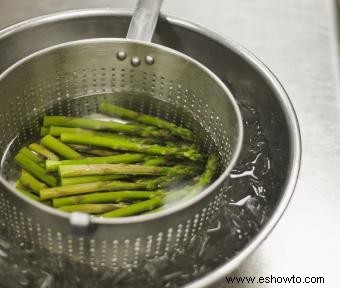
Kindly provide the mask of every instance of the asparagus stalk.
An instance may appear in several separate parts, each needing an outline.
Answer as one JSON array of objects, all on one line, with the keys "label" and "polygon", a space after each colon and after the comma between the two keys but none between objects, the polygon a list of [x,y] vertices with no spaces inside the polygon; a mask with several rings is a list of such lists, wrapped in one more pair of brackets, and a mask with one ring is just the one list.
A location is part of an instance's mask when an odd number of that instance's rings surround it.
[{"label": "asparagus stalk", "polygon": [[194,173],[195,168],[188,166],[182,166],[180,165],[171,167],[147,166],[140,165],[134,164],[82,164],[78,165],[62,165],[58,167],[59,175],[64,178],[93,175],[107,175],[111,174],[130,175],[185,175]]},{"label": "asparagus stalk", "polygon": [[43,200],[66,196],[83,194],[87,193],[105,191],[135,190],[153,190],[157,189],[163,185],[159,184],[167,180],[167,177],[157,177],[159,178],[149,180],[145,180],[136,182],[114,181],[101,181],[90,183],[72,185],[53,187],[55,188],[48,188],[40,190],[40,198]]},{"label": "asparagus stalk", "polygon": [[29,190],[28,188],[24,186],[20,180],[19,179],[16,183],[16,184],[15,188],[21,192],[26,196],[36,201],[40,201],[40,198]]},{"label": "asparagus stalk", "polygon": [[140,152],[148,154],[161,155],[172,155],[178,157],[183,157],[188,158],[192,160],[200,160],[203,156],[195,149],[189,148],[183,149],[179,147],[169,146],[164,146],[153,144],[148,144],[138,143],[126,140],[120,140],[112,139],[107,137],[95,136],[85,134],[81,134],[61,133],[61,141],[67,143],[79,144],[92,145],[102,147],[110,148],[114,150],[118,150]]},{"label": "asparagus stalk", "polygon": [[46,158],[52,160],[59,160],[59,157],[55,154],[43,146],[36,143],[33,143],[29,145],[29,148],[33,151]]},{"label": "asparagus stalk", "polygon": [[217,154],[213,154],[208,157],[208,159],[206,163],[204,172],[199,176],[195,184],[191,186],[190,191],[195,192],[193,193],[199,192],[202,190],[212,182],[213,178],[216,173],[218,166],[219,163]]},{"label": "asparagus stalk", "polygon": [[57,198],[53,198],[53,207],[60,207],[68,205],[85,204],[106,203],[110,203],[126,201],[132,201],[149,199],[153,198],[157,196],[162,196],[164,192],[160,191],[125,191],[105,192],[73,196]]},{"label": "asparagus stalk", "polygon": [[35,201],[40,202],[40,198],[36,195],[32,193],[28,190],[24,188],[18,187],[15,188],[27,197]]},{"label": "asparagus stalk", "polygon": [[[180,149],[184,151],[189,149],[193,150],[197,150],[197,146],[191,142],[190,144],[182,142],[178,142],[164,141],[160,139],[135,137],[115,133],[107,132],[99,132],[97,131],[78,128],[60,127],[54,126],[50,126],[50,134],[54,136],[59,136],[64,133],[79,134],[86,134],[90,136],[100,137],[104,137],[119,141],[121,140],[131,142],[138,144],[156,144],[165,145],[168,147],[174,147]],[[88,151],[94,148],[90,146],[80,145],[76,145],[75,148],[79,147],[83,151]]]},{"label": "asparagus stalk", "polygon": [[46,205],[51,206],[51,204],[52,204],[50,200],[45,201],[41,201],[39,197],[35,194],[33,193],[29,190],[18,180],[16,183],[16,189],[18,190],[27,197],[38,202],[40,202]]},{"label": "asparagus stalk", "polygon": [[102,181],[116,180],[124,178],[126,178],[126,176],[124,175],[119,175],[115,174],[117,175],[104,175],[84,176],[67,178],[61,178],[60,183],[61,181],[61,186],[71,185],[87,183]]},{"label": "asparagus stalk", "polygon": [[27,171],[35,177],[49,186],[53,186],[51,187],[57,186],[57,180],[54,176],[47,173],[47,171],[22,153],[18,153],[15,157],[15,161],[19,164],[19,166]]},{"label": "asparagus stalk", "polygon": [[40,190],[46,188],[47,188],[46,184],[41,182],[38,180],[33,176],[31,174],[24,170],[22,170],[21,175],[19,179],[23,186],[26,187],[31,190],[38,195],[40,194]]},{"label": "asparagus stalk", "polygon": [[126,119],[132,120],[150,125],[152,125],[162,129],[166,129],[170,131],[174,135],[182,138],[186,140],[193,141],[194,137],[192,131],[186,128],[180,127],[170,122],[157,117],[152,116],[136,112],[132,110],[128,109],[112,104],[106,102],[102,102],[99,107],[100,111],[107,114],[111,115],[116,115]]},{"label": "asparagus stalk", "polygon": [[188,185],[182,189],[177,191],[171,191],[167,193],[164,198],[164,206],[154,210],[146,212],[146,214],[156,212],[171,206],[175,203],[182,199],[182,200],[186,200],[191,198],[203,190],[206,186],[210,184],[216,172],[218,165],[218,158],[216,154],[212,154],[208,159],[205,170],[193,185]]},{"label": "asparagus stalk", "polygon": [[49,133],[49,129],[50,131],[49,127],[41,127],[40,133],[40,137],[41,135],[42,137],[48,135]]},{"label": "asparagus stalk", "polygon": [[209,157],[206,164],[205,170],[198,178],[194,184],[190,185],[189,185],[178,191],[176,191],[168,193],[164,200],[165,203],[168,204],[173,203],[180,199],[189,199],[196,195],[200,192],[207,186],[211,183],[213,178],[216,173],[216,172],[218,165],[218,157],[215,153],[209,156]]},{"label": "asparagus stalk", "polygon": [[42,138],[40,142],[46,147],[50,149],[66,159],[80,159],[84,157],[67,145],[61,142],[57,139],[50,135],[47,135]]},{"label": "asparagus stalk", "polygon": [[59,210],[67,212],[75,212],[75,211],[87,213],[92,214],[101,214],[110,211],[127,206],[123,204],[80,204],[78,205],[73,205],[65,206],[58,208]]},{"label": "asparagus stalk", "polygon": [[[135,142],[141,144],[165,144],[168,146],[179,146],[185,148],[191,147],[192,148],[196,148],[196,145],[192,143],[188,143],[184,141],[178,141],[174,142],[170,140],[166,140],[157,138],[133,137],[130,135],[119,134],[110,132],[105,132],[87,129],[76,128],[72,128],[64,129],[68,127],[59,127],[51,126],[49,130],[59,136],[63,133],[69,133],[86,134],[94,136],[105,137],[114,139],[119,140],[126,140],[130,142]],[[71,129],[78,129],[72,131]]]},{"label": "asparagus stalk", "polygon": [[40,162],[42,162],[45,160],[37,154],[36,154],[26,147],[24,147],[20,149],[19,152],[20,153],[24,154],[25,156],[29,158],[33,161],[39,164],[43,164]]},{"label": "asparagus stalk", "polygon": [[109,149],[103,149],[95,148],[91,146],[81,145],[73,144],[69,144],[70,147],[79,152],[83,152],[84,153],[93,155],[98,156],[111,156],[117,154],[119,153]]},{"label": "asparagus stalk", "polygon": [[49,134],[53,136],[59,136],[63,133],[82,134],[86,134],[94,136],[106,137],[118,140],[125,140],[146,144],[151,144],[160,142],[160,140],[152,138],[145,138],[128,136],[126,135],[109,132],[103,132],[94,130],[78,128],[68,127],[54,126],[50,126],[49,129]]},{"label": "asparagus stalk", "polygon": [[61,133],[82,133],[91,132],[92,130],[80,128],[72,127],[53,126],[52,126],[49,126],[48,134],[54,136],[60,136]]},{"label": "asparagus stalk", "polygon": [[52,133],[59,137],[62,133],[81,134],[86,134],[91,136],[104,137],[112,139],[119,141],[120,140],[142,144],[163,144],[169,147],[173,147],[172,146],[183,149],[189,149],[187,148],[195,149],[197,148],[195,144],[191,143],[189,144],[182,141],[173,142],[160,139],[152,138],[133,137],[130,135],[126,135],[109,132],[104,132],[86,129],[65,127],[51,126],[50,129],[50,134]]},{"label": "asparagus stalk", "polygon": [[146,166],[158,166],[165,165],[167,162],[165,158],[161,156],[157,156],[153,157],[150,157],[143,162],[143,165]]},{"label": "asparagus stalk", "polygon": [[27,189],[20,181],[21,180],[17,180],[16,182],[16,186],[14,186],[18,189],[28,190]]},{"label": "asparagus stalk", "polygon": [[59,161],[47,160],[45,164],[46,170],[49,171],[58,171],[58,167],[61,165],[66,165],[89,164],[106,164],[129,163],[134,163],[142,161],[147,157],[143,154],[139,154],[125,153],[126,154],[121,154],[103,157],[92,157],[75,160],[63,160]]},{"label": "asparagus stalk", "polygon": [[105,130],[117,132],[121,132],[130,134],[135,135],[139,135],[143,137],[155,137],[168,138],[171,136],[169,132],[165,130],[155,129],[155,127],[147,127],[135,124],[124,124],[114,121],[105,121],[86,118],[82,118],[61,116],[44,116],[44,126],[58,126],[73,127],[89,129],[96,130]]},{"label": "asparagus stalk", "polygon": [[152,210],[162,205],[163,201],[162,197],[154,197],[154,198],[134,204],[121,208],[102,214],[102,217],[108,218],[125,217],[134,215],[139,214],[143,212]]},{"label": "asparagus stalk", "polygon": [[115,155],[120,153],[118,152],[116,152],[110,149],[98,149],[92,148],[94,149],[89,149],[86,153],[87,156],[96,156],[100,157],[109,156]]}]

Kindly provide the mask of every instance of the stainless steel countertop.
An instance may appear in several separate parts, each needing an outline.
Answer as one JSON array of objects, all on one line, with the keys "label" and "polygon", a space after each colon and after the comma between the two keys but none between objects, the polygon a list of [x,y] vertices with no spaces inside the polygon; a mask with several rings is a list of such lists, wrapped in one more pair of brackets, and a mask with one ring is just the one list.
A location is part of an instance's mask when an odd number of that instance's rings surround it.
[{"label": "stainless steel countertop", "polygon": [[[337,274],[339,270],[340,248],[340,211],[340,98],[338,30],[336,19],[335,0],[251,0],[208,0],[165,0],[162,11],[200,24],[240,43],[249,49],[271,68],[286,89],[297,112],[301,127],[303,146],[302,168],[299,181],[293,199],[282,219],[266,241],[256,251],[234,274],[238,276],[323,276],[326,284],[297,284],[286,286],[282,284],[259,284],[251,287],[338,287]],[[135,1],[98,0],[94,1],[84,0],[0,0],[0,28],[31,17],[68,9],[95,7],[134,7]],[[219,287],[250,287],[246,285],[227,286],[226,281],[222,281]]]}]

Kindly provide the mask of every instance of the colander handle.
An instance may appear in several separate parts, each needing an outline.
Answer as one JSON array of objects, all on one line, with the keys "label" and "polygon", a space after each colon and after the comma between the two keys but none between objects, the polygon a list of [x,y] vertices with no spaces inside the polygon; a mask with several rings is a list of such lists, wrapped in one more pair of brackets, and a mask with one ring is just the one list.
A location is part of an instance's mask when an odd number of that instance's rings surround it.
[{"label": "colander handle", "polygon": [[163,0],[139,0],[137,4],[135,12],[131,20],[130,24],[126,38],[135,40],[139,40],[147,42],[151,42],[151,41],[155,28],[158,18],[160,10]]}]

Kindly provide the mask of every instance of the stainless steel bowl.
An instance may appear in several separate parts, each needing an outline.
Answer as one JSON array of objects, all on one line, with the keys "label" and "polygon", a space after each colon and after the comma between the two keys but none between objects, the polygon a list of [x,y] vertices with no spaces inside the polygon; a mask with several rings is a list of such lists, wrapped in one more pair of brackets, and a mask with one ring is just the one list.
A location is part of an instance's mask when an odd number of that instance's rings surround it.
[{"label": "stainless steel bowl", "polygon": [[[269,69],[248,51],[234,42],[228,41],[201,27],[173,17],[164,16],[157,27],[153,42],[159,43],[184,53],[199,61],[210,69],[222,79],[231,89],[237,101],[245,102],[257,107],[270,150],[276,152],[272,154],[273,176],[272,197],[269,220],[262,227],[249,241],[238,254],[202,277],[188,284],[187,287],[205,287],[211,285],[234,269],[266,238],[278,221],[286,208],[294,190],[300,165],[301,146],[299,129],[295,113],[288,97],[281,85]],[[32,19],[10,27],[0,32],[0,72],[27,55],[52,45],[75,40],[100,37],[124,37],[127,30],[131,15],[130,11],[122,10],[86,10],[65,12]]]}]

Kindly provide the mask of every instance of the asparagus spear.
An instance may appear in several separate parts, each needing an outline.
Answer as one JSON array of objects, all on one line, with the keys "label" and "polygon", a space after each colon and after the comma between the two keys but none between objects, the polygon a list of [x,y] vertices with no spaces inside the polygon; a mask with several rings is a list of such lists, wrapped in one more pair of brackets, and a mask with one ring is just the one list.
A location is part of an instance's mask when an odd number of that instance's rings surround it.
[{"label": "asparagus spear", "polygon": [[80,159],[84,157],[67,145],[61,142],[57,139],[50,135],[47,135],[42,138],[40,142],[46,147],[50,149],[66,159]]},{"label": "asparagus spear", "polygon": [[83,195],[55,198],[53,200],[53,207],[60,207],[68,205],[83,204],[105,203],[109,203],[127,201],[144,200],[153,198],[157,196],[162,196],[164,192],[160,191],[122,191],[106,192],[87,194]]},{"label": "asparagus spear", "polygon": [[166,182],[167,177],[157,177],[159,178],[149,180],[145,180],[136,182],[116,181],[101,181],[90,183],[72,185],[53,187],[55,188],[48,188],[40,190],[40,198],[43,200],[72,195],[84,194],[87,193],[105,191],[135,190],[154,190],[160,187],[162,182]]},{"label": "asparagus spear", "polygon": [[39,197],[28,190],[24,188],[21,188],[19,185],[19,188],[17,184],[16,189],[18,190],[23,194],[29,198],[38,202],[40,202],[40,198]]},{"label": "asparagus spear", "polygon": [[40,166],[22,153],[18,153],[15,157],[15,160],[19,165],[21,167],[46,184],[53,187],[57,185],[57,180],[54,176],[47,173],[45,169]]},{"label": "asparagus spear", "polygon": [[148,166],[158,166],[165,165],[167,161],[166,160],[164,157],[160,156],[156,156],[154,157],[150,157],[143,162],[143,165]]},{"label": "asparagus spear", "polygon": [[152,210],[162,205],[163,201],[162,197],[154,197],[154,198],[134,204],[121,208],[102,214],[102,217],[108,218],[125,217],[134,215],[139,214],[143,212]]},{"label": "asparagus spear", "polygon": [[19,152],[23,154],[27,157],[29,158],[33,161],[39,164],[45,160],[37,154],[36,154],[26,147],[24,147],[20,149]]},{"label": "asparagus spear", "polygon": [[52,133],[57,136],[59,136],[64,133],[73,134],[86,134],[91,136],[104,137],[112,139],[119,141],[120,140],[142,144],[164,144],[169,147],[175,147],[183,149],[189,149],[187,148],[195,149],[197,148],[195,144],[191,143],[189,144],[182,141],[178,141],[174,142],[160,139],[152,138],[133,137],[130,135],[119,134],[110,132],[104,132],[86,129],[76,128],[64,127],[54,126],[50,126],[50,134]]},{"label": "asparagus spear", "polygon": [[16,186],[14,186],[18,189],[28,190],[27,189],[20,181],[21,180],[17,180],[16,182]]},{"label": "asparagus spear", "polygon": [[218,158],[216,154],[214,154],[209,157],[207,162],[205,171],[201,175],[194,184],[188,185],[182,189],[175,191],[171,191],[167,193],[164,198],[164,206],[154,210],[146,212],[146,214],[156,212],[168,207],[170,207],[175,203],[181,199],[183,200],[190,199],[204,189],[208,185],[211,183],[212,179],[216,172],[218,165]]},{"label": "asparagus spear", "polygon": [[148,154],[161,155],[173,155],[177,157],[183,157],[188,158],[192,160],[200,160],[203,156],[195,149],[190,148],[182,149],[178,147],[170,146],[162,146],[154,144],[142,144],[130,141],[124,140],[118,140],[105,137],[95,136],[84,134],[79,134],[61,133],[61,141],[67,143],[79,144],[92,145],[102,147],[110,148],[114,150],[118,150],[140,152]]},{"label": "asparagus spear", "polygon": [[54,126],[50,126],[49,129],[49,134],[53,136],[59,136],[63,133],[82,134],[86,134],[95,136],[106,137],[118,140],[125,140],[146,144],[151,144],[160,142],[160,140],[152,138],[131,137],[133,136],[130,135],[125,135],[116,133],[108,132],[103,132],[95,130],[86,129],[69,127]]},{"label": "asparagus spear", "polygon": [[38,180],[33,176],[31,174],[24,170],[22,170],[21,175],[19,179],[23,186],[28,188],[34,192],[35,193],[39,195],[41,189],[47,188],[46,184],[43,183]]},{"label": "asparagus spear", "polygon": [[218,166],[219,163],[217,154],[213,154],[209,156],[207,161],[206,164],[204,173],[200,176],[197,182],[197,186],[201,187],[202,188],[210,184],[213,178],[216,173]]},{"label": "asparagus spear", "polygon": [[211,154],[208,159],[205,167],[205,171],[200,175],[194,184],[190,185],[189,185],[178,191],[168,193],[166,197],[164,202],[168,204],[175,202],[180,199],[183,198],[183,199],[187,199],[191,198],[196,195],[200,192],[207,186],[211,183],[213,178],[216,173],[216,172],[218,165],[218,156],[215,154]]},{"label": "asparagus spear", "polygon": [[87,176],[83,176],[67,178],[61,178],[60,183],[61,181],[61,186],[71,185],[87,183],[102,181],[116,180],[126,178],[126,176],[124,175],[119,175],[115,174],[117,175],[99,175]]},{"label": "asparagus spear", "polygon": [[188,166],[181,166],[181,165],[170,167],[149,166],[145,166],[136,164],[82,164],[78,165],[61,165],[58,167],[59,175],[64,178],[71,177],[83,176],[92,175],[103,175],[116,174],[125,175],[123,174],[132,175],[184,175],[191,174],[196,171],[194,167]]},{"label": "asparagus spear", "polygon": [[81,212],[92,214],[101,214],[110,211],[127,206],[123,204],[80,204],[78,205],[73,205],[65,206],[58,208],[59,210],[67,212],[72,212],[76,211]]},{"label": "asparagus spear", "polygon": [[99,107],[100,111],[107,114],[111,115],[116,115],[126,119],[128,119],[143,123],[150,125],[156,126],[156,127],[169,130],[173,135],[180,137],[186,140],[193,141],[194,137],[192,131],[186,128],[180,127],[170,122],[157,117],[152,116],[136,112],[132,110],[128,109],[112,104],[106,102],[102,102]]},{"label": "asparagus spear", "polygon": [[40,136],[45,136],[49,134],[49,129],[50,131],[49,127],[41,127],[40,134]]},{"label": "asparagus spear", "polygon": [[90,146],[73,144],[69,144],[70,147],[79,152],[83,152],[84,153],[93,155],[98,156],[111,156],[119,153],[109,149],[101,149]]},{"label": "asparagus spear", "polygon": [[[133,137],[130,135],[121,134],[109,132],[105,132],[87,129],[76,128],[72,128],[64,129],[68,127],[59,127],[51,126],[49,130],[59,136],[63,133],[67,133],[88,134],[94,136],[105,137],[119,140],[119,139],[142,144],[165,144],[169,146],[179,146],[183,148],[191,147],[196,148],[195,144],[176,140],[176,142],[169,140],[161,139],[159,138]],[[73,131],[70,129],[79,129]]]},{"label": "asparagus spear", "polygon": [[164,130],[157,129],[154,127],[147,127],[135,124],[124,124],[114,121],[105,121],[86,118],[82,118],[61,116],[44,116],[44,126],[58,126],[73,127],[90,129],[95,130],[106,130],[126,133],[134,135],[139,135],[143,137],[155,137],[168,138],[172,135],[168,131]]},{"label": "asparagus spear", "polygon": [[34,200],[39,201],[40,201],[40,198],[29,190],[29,188],[25,187],[19,179],[16,183],[16,184],[15,188],[21,192],[28,197]]},{"label": "asparagus spear", "polygon": [[85,155],[89,157],[92,156],[96,156],[100,157],[109,156],[115,155],[120,153],[121,152],[116,152],[110,149],[97,149],[93,148],[88,150]]},{"label": "asparagus spear", "polygon": [[33,193],[29,190],[18,180],[16,183],[16,189],[20,191],[23,194],[29,198],[38,202],[40,202],[46,205],[51,206],[51,204],[52,204],[50,200],[45,201],[41,201],[39,197],[39,196]]},{"label": "asparagus spear", "polygon": [[61,165],[66,165],[89,164],[106,164],[129,163],[134,163],[139,162],[145,159],[147,157],[143,154],[139,154],[125,153],[126,154],[121,154],[103,157],[92,157],[75,160],[63,160],[59,161],[47,160],[45,165],[47,171],[58,171],[58,167]]},{"label": "asparagus spear", "polygon": [[53,126],[49,126],[48,133],[49,135],[56,136],[60,136],[61,133],[84,133],[92,131],[92,130],[80,128],[75,127],[71,127]]},{"label": "asparagus spear", "polygon": [[43,146],[36,143],[33,143],[29,145],[29,148],[33,151],[46,158],[52,160],[59,160],[59,157],[55,154]]}]

